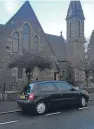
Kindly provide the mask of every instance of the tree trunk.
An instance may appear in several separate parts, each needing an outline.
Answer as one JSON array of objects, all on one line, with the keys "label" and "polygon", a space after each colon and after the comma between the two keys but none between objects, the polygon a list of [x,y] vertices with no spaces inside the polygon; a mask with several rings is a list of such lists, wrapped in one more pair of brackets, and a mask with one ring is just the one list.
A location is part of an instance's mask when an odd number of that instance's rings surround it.
[{"label": "tree trunk", "polygon": [[85,71],[86,81],[86,88],[88,88],[88,82],[89,84],[88,80],[89,76],[89,72],[87,71]]},{"label": "tree trunk", "polygon": [[27,70],[26,68],[26,73],[28,81],[28,84],[31,83],[32,76],[33,70],[29,68]]},{"label": "tree trunk", "polygon": [[92,81],[93,83],[94,81],[94,70],[92,70],[92,78],[93,76]]}]

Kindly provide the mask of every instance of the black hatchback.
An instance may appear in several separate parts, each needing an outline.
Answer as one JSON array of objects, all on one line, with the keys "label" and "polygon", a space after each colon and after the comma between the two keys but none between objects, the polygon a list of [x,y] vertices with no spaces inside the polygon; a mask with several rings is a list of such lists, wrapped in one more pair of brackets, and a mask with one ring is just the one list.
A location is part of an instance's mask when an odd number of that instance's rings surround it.
[{"label": "black hatchback", "polygon": [[34,110],[35,111],[39,114],[44,114],[51,106],[51,108],[65,106],[80,105],[78,106],[83,107],[87,105],[89,98],[88,92],[80,89],[78,89],[74,87],[68,83],[64,81],[43,81],[39,82],[35,82],[28,85],[28,87],[24,88],[18,100],[17,101],[18,104],[22,110],[23,111],[29,110],[30,111]]}]

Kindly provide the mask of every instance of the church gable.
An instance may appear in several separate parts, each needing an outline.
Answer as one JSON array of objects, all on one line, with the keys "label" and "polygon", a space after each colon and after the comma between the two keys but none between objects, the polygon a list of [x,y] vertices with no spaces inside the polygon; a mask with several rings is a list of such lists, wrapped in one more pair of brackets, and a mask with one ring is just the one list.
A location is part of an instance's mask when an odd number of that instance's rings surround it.
[{"label": "church gable", "polygon": [[[36,52],[34,53],[41,52],[39,53],[43,56],[47,56],[51,57],[53,56],[53,52],[51,47],[49,43],[41,26],[33,10],[28,1],[26,1],[23,5],[11,19],[3,26],[1,26],[2,28],[0,32],[0,47],[1,49],[0,54],[4,53],[3,54],[2,57],[5,61],[4,62],[0,62],[2,65],[2,66],[6,67],[7,63],[10,61],[11,61],[12,56],[14,59],[16,55],[17,56],[18,56],[22,54],[27,51],[32,52]],[[15,73],[14,75],[12,70],[12,75],[16,77],[18,75],[18,71],[16,68]],[[2,67],[2,72],[0,73],[3,73],[4,69]],[[1,44],[3,44],[3,50]],[[23,49],[24,47],[25,49],[25,50]]]},{"label": "church gable", "polygon": [[42,29],[42,28],[33,10],[29,2],[27,0],[23,5],[17,12],[5,25],[5,27],[3,31],[6,29],[7,31],[11,31],[19,27],[21,27],[19,26],[23,24],[23,22],[27,21],[31,23],[31,24],[34,29],[35,30]]},{"label": "church gable", "polygon": [[29,24],[28,25],[30,29],[30,45],[32,45],[28,47],[30,47],[30,51],[35,52],[36,52],[38,51],[33,49],[36,49],[33,47],[37,47],[36,41],[35,41],[36,39],[39,44],[38,48],[39,46],[39,52],[42,52],[46,44],[46,47],[47,45],[49,50],[47,52],[51,55],[52,55],[52,51],[46,38],[43,30],[37,18],[37,17],[34,12],[29,2],[27,0],[23,5],[17,12],[5,25],[3,29],[2,31],[1,29],[0,36],[0,41],[6,43],[11,49],[12,52],[12,49],[10,44],[13,42],[13,36],[16,31],[17,36],[18,34],[19,40],[19,45],[20,49],[22,45],[22,41],[20,41],[24,38],[22,37],[23,35],[23,29],[25,25],[25,24]]}]

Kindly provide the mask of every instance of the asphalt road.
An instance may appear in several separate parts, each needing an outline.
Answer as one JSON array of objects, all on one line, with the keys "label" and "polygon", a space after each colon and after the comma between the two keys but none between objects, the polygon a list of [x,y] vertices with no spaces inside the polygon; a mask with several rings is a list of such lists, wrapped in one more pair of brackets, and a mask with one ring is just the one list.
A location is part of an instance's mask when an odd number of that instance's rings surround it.
[{"label": "asphalt road", "polygon": [[57,114],[53,114],[51,111],[50,114],[48,114],[41,116],[24,115],[20,113],[15,113],[3,115],[0,115],[0,129],[94,129],[94,102],[90,102],[89,107],[84,109],[79,109],[77,108],[73,109],[69,109],[65,110],[65,109],[57,111],[59,112],[54,112]]}]

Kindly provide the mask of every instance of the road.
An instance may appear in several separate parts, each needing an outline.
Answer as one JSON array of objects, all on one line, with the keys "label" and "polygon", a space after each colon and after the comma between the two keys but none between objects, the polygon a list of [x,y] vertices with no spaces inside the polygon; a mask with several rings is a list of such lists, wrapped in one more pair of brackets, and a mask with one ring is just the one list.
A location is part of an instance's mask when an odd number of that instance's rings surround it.
[{"label": "road", "polygon": [[19,112],[20,113],[13,113],[4,115],[0,115],[0,129],[94,129],[94,103],[90,102],[90,103],[88,107],[89,108],[81,109],[76,108],[74,109],[70,109],[64,110],[66,109],[60,110],[55,114],[52,113],[41,116],[34,116],[28,115],[24,115]]}]

